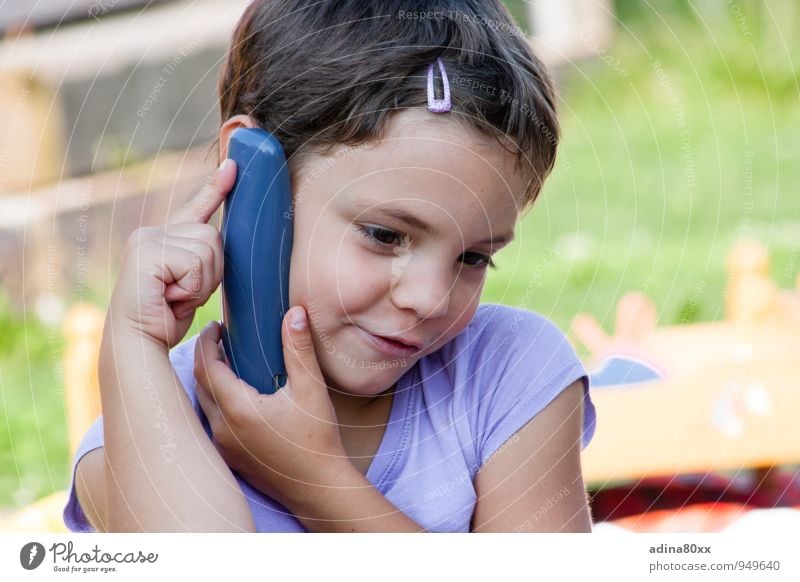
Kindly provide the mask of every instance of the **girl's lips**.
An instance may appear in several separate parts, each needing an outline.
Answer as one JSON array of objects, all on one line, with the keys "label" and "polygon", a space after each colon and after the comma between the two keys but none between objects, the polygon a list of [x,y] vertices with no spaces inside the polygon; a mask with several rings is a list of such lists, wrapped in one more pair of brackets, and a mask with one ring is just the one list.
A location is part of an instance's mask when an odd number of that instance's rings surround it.
[{"label": "girl's lips", "polygon": [[367,341],[371,345],[379,351],[390,356],[405,358],[415,355],[418,351],[416,348],[372,334],[360,328],[357,328]]}]

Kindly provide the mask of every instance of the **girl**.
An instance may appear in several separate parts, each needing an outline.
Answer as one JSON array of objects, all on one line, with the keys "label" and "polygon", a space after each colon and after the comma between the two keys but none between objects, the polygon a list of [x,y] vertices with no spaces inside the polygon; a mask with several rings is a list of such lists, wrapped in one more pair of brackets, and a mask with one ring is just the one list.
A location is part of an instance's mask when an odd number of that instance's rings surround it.
[{"label": "girl", "polygon": [[[128,242],[107,315],[99,369],[103,412],[77,450],[65,522],[74,531],[591,531],[578,453],[593,436],[594,416],[586,373],[564,335],[546,318],[527,310],[478,302],[493,254],[513,239],[518,217],[531,206],[554,164],[558,132],[549,77],[498,0],[378,1],[255,0],[240,19],[220,79],[220,167],[211,183],[162,227],[138,229]],[[238,127],[262,127],[274,133],[284,147],[292,177],[294,234],[289,292],[291,305],[281,330],[289,382],[274,395],[262,395],[236,378],[223,355],[218,322],[181,344],[196,311],[219,285],[223,269],[219,231],[207,223],[233,184],[236,166],[225,157],[229,135]]]}]

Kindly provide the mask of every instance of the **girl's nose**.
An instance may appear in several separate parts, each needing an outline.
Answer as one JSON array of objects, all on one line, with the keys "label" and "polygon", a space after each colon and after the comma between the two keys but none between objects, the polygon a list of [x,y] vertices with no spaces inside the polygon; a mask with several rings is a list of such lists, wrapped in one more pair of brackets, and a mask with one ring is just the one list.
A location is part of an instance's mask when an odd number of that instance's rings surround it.
[{"label": "girl's nose", "polygon": [[448,313],[450,295],[453,289],[454,281],[452,272],[445,269],[441,262],[434,259],[426,260],[421,257],[412,257],[412,252],[393,261],[391,295],[393,303],[399,308],[413,309],[419,318],[430,319],[444,316]]}]

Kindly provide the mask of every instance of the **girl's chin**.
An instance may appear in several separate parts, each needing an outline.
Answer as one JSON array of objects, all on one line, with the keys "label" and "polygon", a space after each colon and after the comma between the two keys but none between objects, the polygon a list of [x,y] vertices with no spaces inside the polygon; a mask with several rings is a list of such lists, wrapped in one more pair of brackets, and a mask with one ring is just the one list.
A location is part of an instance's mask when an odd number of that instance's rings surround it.
[{"label": "girl's chin", "polygon": [[[338,367],[335,379],[326,376],[329,380],[329,386],[335,386],[342,392],[358,396],[377,396],[392,387],[407,368],[391,368],[387,369],[371,368],[371,362],[365,362],[364,368],[356,367]],[[375,362],[376,367],[381,362]]]},{"label": "girl's chin", "polygon": [[342,392],[354,395],[367,396],[373,396],[378,395],[392,387],[410,368],[416,360],[387,357],[383,358],[378,354],[373,354],[367,350],[359,350],[360,346],[353,345],[350,353],[339,351],[332,353],[323,352],[324,356],[319,359],[323,374],[329,382],[329,386],[340,387]]}]

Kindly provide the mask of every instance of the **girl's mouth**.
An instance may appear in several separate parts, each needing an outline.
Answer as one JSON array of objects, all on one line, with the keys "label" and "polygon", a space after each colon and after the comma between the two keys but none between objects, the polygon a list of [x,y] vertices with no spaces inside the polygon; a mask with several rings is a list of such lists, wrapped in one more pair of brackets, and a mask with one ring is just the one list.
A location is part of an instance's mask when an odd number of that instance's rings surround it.
[{"label": "girl's mouth", "polygon": [[406,358],[415,355],[419,350],[415,347],[404,343],[380,336],[372,334],[358,327],[360,333],[362,334],[369,345],[381,352],[390,356]]}]

